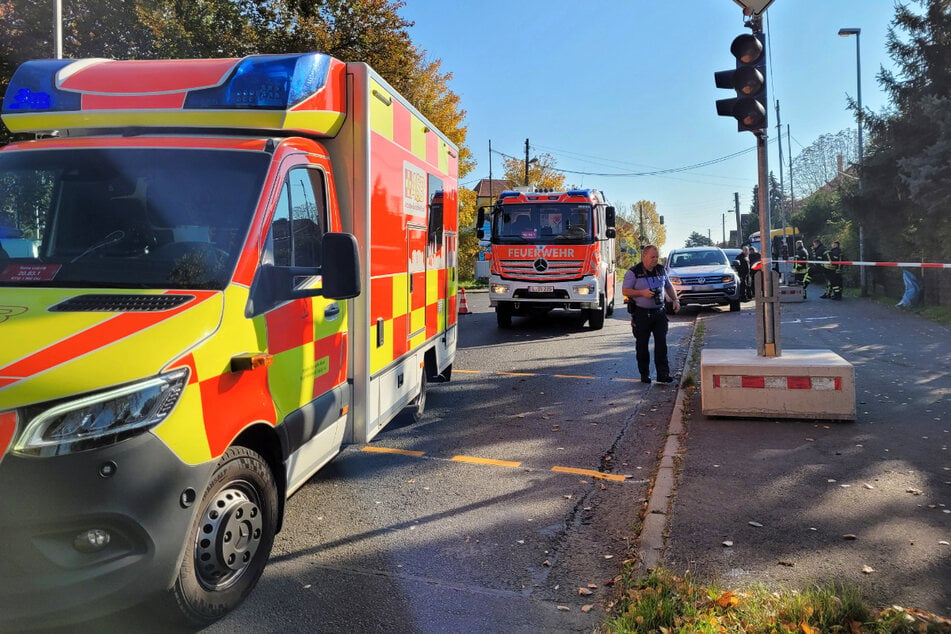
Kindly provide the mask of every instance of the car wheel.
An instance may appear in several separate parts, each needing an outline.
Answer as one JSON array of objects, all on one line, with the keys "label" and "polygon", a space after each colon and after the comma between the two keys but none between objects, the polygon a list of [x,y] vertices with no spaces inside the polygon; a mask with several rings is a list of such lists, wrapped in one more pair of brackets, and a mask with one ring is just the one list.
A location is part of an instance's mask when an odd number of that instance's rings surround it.
[{"label": "car wheel", "polygon": [[163,611],[166,615],[191,627],[206,627],[237,607],[252,590],[262,575],[272,547],[278,522],[278,490],[270,467],[259,454],[245,447],[236,446],[230,448],[222,455],[201,499],[199,509],[188,534],[188,540],[177,578],[164,599],[170,609]]}]

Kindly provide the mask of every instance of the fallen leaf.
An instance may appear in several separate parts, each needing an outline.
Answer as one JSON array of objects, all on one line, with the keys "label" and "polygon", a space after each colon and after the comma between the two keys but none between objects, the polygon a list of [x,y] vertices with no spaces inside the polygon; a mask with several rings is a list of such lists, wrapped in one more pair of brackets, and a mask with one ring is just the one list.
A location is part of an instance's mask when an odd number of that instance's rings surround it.
[{"label": "fallen leaf", "polygon": [[727,547],[732,547],[734,544],[734,542],[732,541],[727,540],[727,541],[722,542],[722,546]]},{"label": "fallen leaf", "polygon": [[568,606],[562,605],[558,605],[557,608],[558,610],[563,611],[570,611],[570,607]]},{"label": "fallen leaf", "polygon": [[717,600],[717,604],[725,608],[733,607],[739,603],[739,598],[735,596],[732,591],[727,591],[720,596]]},{"label": "fallen leaf", "polygon": [[748,523],[750,526],[757,527],[763,527],[763,524],[753,521],[749,521]]},{"label": "fallen leaf", "polygon": [[586,604],[581,607],[581,611],[585,613],[589,612],[594,608],[593,604]]},{"label": "fallen leaf", "polygon": [[547,558],[543,563],[544,566],[546,566],[550,567],[551,565],[550,561]]},{"label": "fallen leaf", "polygon": [[611,559],[615,556],[613,555],[604,555],[604,558],[607,559]]},{"label": "fallen leaf", "polygon": [[803,632],[803,634],[815,634],[816,630],[810,626],[805,621],[800,624],[800,626]]},{"label": "fallen leaf", "polygon": [[854,534],[845,534],[841,537],[845,540],[856,540],[857,536]]},{"label": "fallen leaf", "polygon": [[597,584],[592,583],[588,583],[587,586],[587,587],[591,589],[595,589],[598,587]]},{"label": "fallen leaf", "polygon": [[865,574],[870,574],[876,571],[871,567],[865,564],[862,568],[862,572]]},{"label": "fallen leaf", "polygon": [[905,491],[914,495],[919,496],[923,494],[923,492],[921,489],[913,488],[909,488]]},{"label": "fallen leaf", "polygon": [[578,593],[579,595],[583,595],[585,596],[593,594],[592,590],[589,589],[584,587],[580,587],[579,589],[578,587]]},{"label": "fallen leaf", "polygon": [[867,483],[863,483],[863,487],[867,489],[873,489],[876,488],[872,485]]}]

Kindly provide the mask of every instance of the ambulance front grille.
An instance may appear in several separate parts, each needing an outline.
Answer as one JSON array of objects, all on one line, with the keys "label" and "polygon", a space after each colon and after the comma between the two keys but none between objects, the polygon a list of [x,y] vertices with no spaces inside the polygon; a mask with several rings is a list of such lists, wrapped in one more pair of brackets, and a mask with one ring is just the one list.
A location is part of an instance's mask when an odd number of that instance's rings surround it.
[{"label": "ambulance front grille", "polygon": [[173,309],[195,299],[193,295],[137,295],[115,294],[89,294],[71,298],[51,307],[49,311],[62,312],[155,312]]}]

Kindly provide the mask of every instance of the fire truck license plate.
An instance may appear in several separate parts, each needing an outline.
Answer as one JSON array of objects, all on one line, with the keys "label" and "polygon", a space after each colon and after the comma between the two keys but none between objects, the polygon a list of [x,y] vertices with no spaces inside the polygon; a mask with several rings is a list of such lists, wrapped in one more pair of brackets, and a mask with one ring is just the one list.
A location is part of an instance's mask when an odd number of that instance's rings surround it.
[{"label": "fire truck license plate", "polygon": [[550,293],[554,290],[553,286],[529,286],[529,292],[534,293]]}]

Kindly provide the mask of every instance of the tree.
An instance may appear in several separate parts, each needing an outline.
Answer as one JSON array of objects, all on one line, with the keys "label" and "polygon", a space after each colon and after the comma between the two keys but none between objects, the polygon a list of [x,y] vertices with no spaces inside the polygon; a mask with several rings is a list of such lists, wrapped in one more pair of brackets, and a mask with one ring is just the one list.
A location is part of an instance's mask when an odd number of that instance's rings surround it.
[{"label": "tree", "polygon": [[[627,268],[639,261],[639,248],[644,245],[653,244],[661,250],[666,241],[666,228],[662,225],[654,201],[641,200],[631,205],[620,203],[616,206],[616,226],[617,238],[616,242],[620,250],[619,267]],[[643,217],[643,237],[641,233],[641,221]]]},{"label": "tree", "polygon": [[915,0],[925,10],[916,14],[906,3],[898,4],[888,35],[887,48],[898,70],[894,73],[883,69],[878,74],[878,81],[890,97],[891,109],[878,114],[864,113],[870,132],[869,148],[860,171],[861,185],[843,197],[847,213],[866,228],[866,244],[873,257],[895,258],[897,252],[906,260],[946,261],[951,254],[951,215],[947,213],[951,199],[951,36],[951,0]]},{"label": "tree", "polygon": [[686,241],[684,247],[709,246],[713,246],[713,241],[708,236],[704,236],[696,232],[692,232]]},{"label": "tree", "polygon": [[[544,152],[529,163],[528,176],[528,181],[530,185],[540,189],[563,190],[565,186],[565,175],[556,169],[557,161],[553,156]],[[503,160],[504,178],[516,183],[523,184],[525,180],[525,162],[518,158],[506,156]]]},{"label": "tree", "polygon": [[[407,29],[413,25],[398,15],[402,0],[205,0],[187,3],[180,0],[72,0],[64,4],[64,56],[68,58],[101,57],[123,59],[238,57],[256,53],[285,53],[318,50],[347,61],[366,61],[459,147],[459,176],[464,177],[475,165],[465,141],[467,133],[459,97],[448,86],[453,75],[441,71],[441,60],[428,58],[426,51],[413,45]],[[0,84],[6,85],[15,70],[24,60],[53,57],[53,3],[0,0]],[[0,131],[0,143],[8,142],[13,137],[4,129]]]},{"label": "tree", "polygon": [[840,176],[839,169],[844,170],[857,161],[857,131],[850,129],[833,134],[824,134],[798,154],[792,163],[793,191],[798,199],[804,199],[814,192],[834,181]]}]

